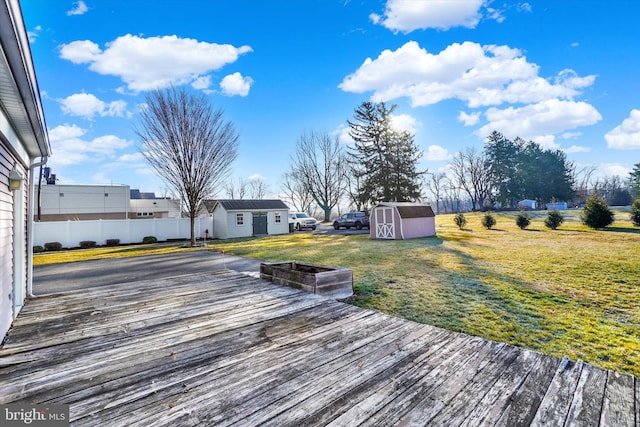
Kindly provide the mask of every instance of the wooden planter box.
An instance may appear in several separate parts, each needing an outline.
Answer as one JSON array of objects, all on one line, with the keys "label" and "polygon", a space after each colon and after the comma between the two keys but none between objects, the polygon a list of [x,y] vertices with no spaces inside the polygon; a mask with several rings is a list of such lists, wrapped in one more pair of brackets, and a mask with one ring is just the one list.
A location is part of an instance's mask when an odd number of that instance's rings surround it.
[{"label": "wooden planter box", "polygon": [[285,262],[265,262],[260,264],[260,277],[265,280],[303,290],[320,295],[338,299],[342,299],[347,298],[353,295],[353,277],[351,269],[336,267],[331,267],[293,261]]}]

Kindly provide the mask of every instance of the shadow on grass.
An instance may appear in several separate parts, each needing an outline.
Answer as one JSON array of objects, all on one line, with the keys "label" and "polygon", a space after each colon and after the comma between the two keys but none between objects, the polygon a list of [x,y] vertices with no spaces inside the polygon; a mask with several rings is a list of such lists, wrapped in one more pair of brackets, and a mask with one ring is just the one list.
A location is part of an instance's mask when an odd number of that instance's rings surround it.
[{"label": "shadow on grass", "polygon": [[636,228],[618,227],[607,227],[601,230],[602,231],[616,232],[627,233],[636,234],[640,234],[640,228]]}]

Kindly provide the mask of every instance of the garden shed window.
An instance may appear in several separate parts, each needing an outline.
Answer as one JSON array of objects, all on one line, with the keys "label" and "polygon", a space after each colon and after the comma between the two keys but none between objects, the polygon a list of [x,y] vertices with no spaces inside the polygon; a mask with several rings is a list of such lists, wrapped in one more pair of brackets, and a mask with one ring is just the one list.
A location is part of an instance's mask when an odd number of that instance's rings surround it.
[{"label": "garden shed window", "polygon": [[237,226],[241,226],[244,225],[244,214],[242,213],[237,213],[236,216],[236,224]]}]

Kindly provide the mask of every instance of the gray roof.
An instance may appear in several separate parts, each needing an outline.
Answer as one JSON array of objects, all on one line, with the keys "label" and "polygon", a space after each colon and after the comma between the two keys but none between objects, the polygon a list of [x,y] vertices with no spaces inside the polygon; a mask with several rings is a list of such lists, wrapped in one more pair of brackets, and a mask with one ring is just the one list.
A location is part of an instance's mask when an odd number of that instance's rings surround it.
[{"label": "gray roof", "polygon": [[257,210],[289,210],[289,208],[282,200],[276,199],[241,199],[237,200],[225,199],[220,199],[216,200],[206,200],[205,205],[210,213],[218,203],[227,211],[234,210],[250,210],[248,211]]}]

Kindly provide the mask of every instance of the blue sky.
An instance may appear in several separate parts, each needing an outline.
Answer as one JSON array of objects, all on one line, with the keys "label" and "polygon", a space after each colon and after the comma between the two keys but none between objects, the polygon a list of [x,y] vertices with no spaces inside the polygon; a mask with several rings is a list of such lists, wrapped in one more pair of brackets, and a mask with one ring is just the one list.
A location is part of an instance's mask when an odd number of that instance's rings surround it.
[{"label": "blue sky", "polygon": [[308,131],[334,133],[348,144],[346,123],[361,102],[371,100],[397,104],[394,121],[398,127],[414,131],[416,142],[425,154],[421,165],[431,171],[443,171],[453,154],[468,147],[482,148],[487,135],[495,129],[511,139],[517,136],[540,143],[543,147],[563,150],[578,169],[597,167],[596,176],[626,175],[640,159],[640,25],[640,2],[633,0],[503,2],[476,0],[129,0],[25,0],[21,1],[53,151],[49,164],[62,184],[119,184],[167,195],[167,187],[144,161],[133,129],[145,92],[156,87],[185,84],[207,94],[214,108],[220,108],[239,132],[239,156],[232,169],[232,180],[263,180],[271,195],[277,194],[299,136]]}]

